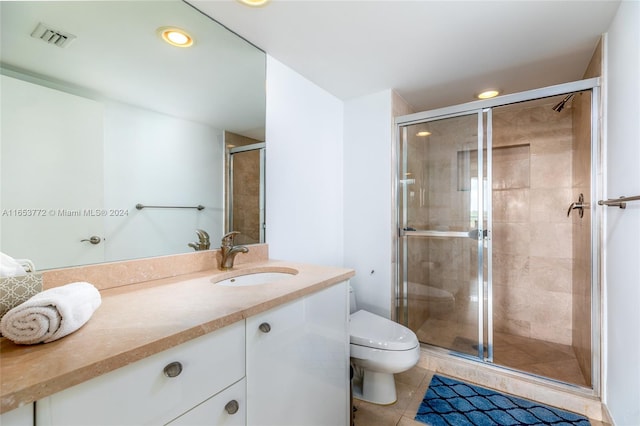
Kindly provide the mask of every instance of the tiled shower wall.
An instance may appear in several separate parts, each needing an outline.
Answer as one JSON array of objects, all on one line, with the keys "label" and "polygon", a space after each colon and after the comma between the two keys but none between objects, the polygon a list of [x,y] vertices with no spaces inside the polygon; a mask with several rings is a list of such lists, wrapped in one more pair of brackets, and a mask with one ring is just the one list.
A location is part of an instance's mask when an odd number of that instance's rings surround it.
[{"label": "tiled shower wall", "polygon": [[[573,298],[573,323],[580,326],[574,327],[573,336],[573,345],[576,356],[584,377],[590,384],[592,355],[591,350],[591,330],[593,326],[591,322],[591,232],[591,216],[590,209],[586,209],[583,219],[574,214],[572,220],[574,238],[573,243],[573,284],[572,288]],[[574,201],[582,193],[585,197],[585,201],[591,204],[596,201],[590,199],[591,189],[591,95],[586,92],[576,95],[573,101],[573,163],[572,172]],[[597,46],[583,78],[593,78],[601,75],[602,59],[602,40]]]},{"label": "tiled shower wall", "polygon": [[[575,211],[572,215],[573,253],[572,307],[574,328],[572,338],[575,353],[584,377],[589,381],[591,376],[591,239],[591,211],[587,207],[582,218]],[[585,203],[593,203],[590,199],[591,189],[591,169],[590,165],[591,151],[591,134],[590,130],[591,114],[591,93],[578,93],[573,101],[573,119],[574,133],[573,156],[573,199],[577,200],[581,193],[585,196]]]},{"label": "tiled shower wall", "polygon": [[572,223],[565,213],[572,199],[572,125],[570,104],[560,113],[551,110],[556,100],[544,102],[536,101],[494,109],[493,118],[493,274],[493,318],[495,331],[568,345],[572,344]]}]

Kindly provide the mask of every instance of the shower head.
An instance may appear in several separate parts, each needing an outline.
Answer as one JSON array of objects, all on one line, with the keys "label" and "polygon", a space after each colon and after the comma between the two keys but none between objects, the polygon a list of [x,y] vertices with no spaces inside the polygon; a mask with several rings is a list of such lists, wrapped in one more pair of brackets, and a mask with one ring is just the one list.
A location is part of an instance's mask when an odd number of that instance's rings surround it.
[{"label": "shower head", "polygon": [[563,110],[565,106],[566,102],[567,102],[575,95],[572,93],[568,95],[561,101],[552,108],[554,111],[559,112]]}]

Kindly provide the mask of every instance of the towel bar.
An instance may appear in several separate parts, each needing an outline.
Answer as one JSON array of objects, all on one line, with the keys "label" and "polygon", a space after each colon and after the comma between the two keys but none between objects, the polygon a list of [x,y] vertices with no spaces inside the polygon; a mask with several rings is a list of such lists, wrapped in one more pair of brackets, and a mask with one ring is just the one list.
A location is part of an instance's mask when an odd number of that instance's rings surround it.
[{"label": "towel bar", "polygon": [[616,206],[622,209],[626,209],[626,203],[632,201],[636,201],[640,200],[640,195],[636,195],[638,196],[625,197],[621,197],[617,199],[613,199],[603,200],[598,201],[598,205],[612,206]]},{"label": "towel bar", "polygon": [[145,205],[138,203],[140,204],[136,204],[136,209],[141,210],[145,208],[173,208],[192,209],[203,210],[205,207],[201,205],[195,206],[157,206]]}]

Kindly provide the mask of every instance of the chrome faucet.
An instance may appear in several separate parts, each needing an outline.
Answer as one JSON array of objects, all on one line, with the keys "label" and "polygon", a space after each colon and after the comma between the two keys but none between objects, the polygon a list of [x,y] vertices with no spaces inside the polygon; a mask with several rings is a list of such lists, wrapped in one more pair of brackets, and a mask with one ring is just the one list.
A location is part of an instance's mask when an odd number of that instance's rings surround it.
[{"label": "chrome faucet", "polygon": [[239,245],[240,246],[233,246],[234,236],[241,233],[237,231],[233,231],[223,236],[221,243],[221,252],[222,258],[220,264],[220,270],[227,270],[232,268],[235,257],[238,253],[246,253],[250,250],[247,247]]},{"label": "chrome faucet", "polygon": [[199,242],[198,243],[192,242],[187,245],[197,251],[206,250],[210,249],[210,238],[207,232],[203,230],[197,228],[196,232],[198,236],[199,240]]}]

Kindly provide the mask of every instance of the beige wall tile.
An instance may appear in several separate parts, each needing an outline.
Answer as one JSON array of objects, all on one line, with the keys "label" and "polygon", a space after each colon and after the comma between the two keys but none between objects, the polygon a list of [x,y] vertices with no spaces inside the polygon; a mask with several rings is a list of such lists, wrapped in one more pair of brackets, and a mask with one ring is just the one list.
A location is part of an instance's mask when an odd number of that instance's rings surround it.
[{"label": "beige wall tile", "polygon": [[523,223],[494,223],[492,239],[493,239],[493,251],[495,255],[505,254],[520,255],[528,255],[531,240],[529,224]]},{"label": "beige wall tile", "polygon": [[572,271],[573,263],[570,258],[537,257],[533,256],[530,258],[531,278],[531,286],[536,289],[570,294],[572,291]]},{"label": "beige wall tile", "polygon": [[572,202],[578,200],[573,196],[571,188],[558,188],[530,189],[530,218],[532,222],[544,222],[567,223],[567,209]]},{"label": "beige wall tile", "polygon": [[530,226],[530,256],[542,257],[563,258],[570,259],[572,256],[572,225],[569,223],[564,224],[552,223],[532,223]]},{"label": "beige wall tile", "polygon": [[499,256],[493,256],[493,275],[492,277],[494,286],[511,286],[528,288],[531,284],[530,261],[529,256],[517,255],[513,255],[504,253]]},{"label": "beige wall tile", "polygon": [[571,169],[571,157],[570,150],[566,152],[549,154],[543,154],[539,155],[533,154],[531,160],[531,189],[548,188],[570,187]]},{"label": "beige wall tile", "polygon": [[522,189],[494,190],[492,193],[492,210],[494,223],[521,223],[528,222],[530,217],[530,191],[527,187]]}]

